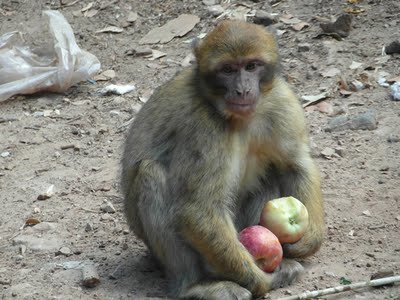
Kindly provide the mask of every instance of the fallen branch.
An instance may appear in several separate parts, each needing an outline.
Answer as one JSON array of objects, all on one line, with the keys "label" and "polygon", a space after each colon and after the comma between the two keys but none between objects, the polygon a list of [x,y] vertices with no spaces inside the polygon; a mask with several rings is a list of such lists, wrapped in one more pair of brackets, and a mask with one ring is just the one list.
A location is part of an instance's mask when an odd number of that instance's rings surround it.
[{"label": "fallen branch", "polygon": [[365,287],[380,286],[390,284],[397,282],[400,282],[400,276],[394,276],[362,282],[347,285],[343,285],[326,289],[313,291],[307,291],[301,294],[283,298],[277,300],[299,300],[310,299],[327,295],[339,293],[346,291],[359,289]]}]

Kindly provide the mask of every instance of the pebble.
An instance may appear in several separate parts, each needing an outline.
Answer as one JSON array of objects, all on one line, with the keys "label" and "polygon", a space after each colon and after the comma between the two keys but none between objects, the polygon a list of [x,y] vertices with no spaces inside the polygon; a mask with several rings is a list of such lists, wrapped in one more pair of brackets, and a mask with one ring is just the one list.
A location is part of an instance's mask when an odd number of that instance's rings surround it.
[{"label": "pebble", "polygon": [[276,17],[265,11],[261,10],[257,10],[254,17],[254,23],[259,24],[266,26],[268,26],[272,24],[277,23],[277,17]]},{"label": "pebble", "polygon": [[111,202],[107,201],[101,206],[101,211],[108,213],[115,213],[116,211],[114,207]]},{"label": "pebble", "polygon": [[212,5],[214,6],[210,6],[207,8],[209,12],[212,16],[216,17],[220,15],[225,11],[223,7],[220,5]]},{"label": "pebble", "polygon": [[332,118],[329,123],[326,129],[327,132],[347,130],[347,129],[356,130],[372,130],[376,129],[378,124],[377,117],[375,112],[371,110],[367,111],[367,112],[350,117],[348,116],[340,116]]},{"label": "pebble", "polygon": [[391,143],[395,143],[400,142],[400,136],[391,135],[387,138],[387,142]]},{"label": "pebble", "polygon": [[306,52],[310,51],[311,47],[312,46],[308,43],[300,43],[298,46],[298,52]]},{"label": "pebble", "polygon": [[93,231],[93,225],[89,223],[87,223],[85,227],[85,231],[88,232]]},{"label": "pebble", "polygon": [[390,90],[392,98],[395,101],[400,101],[400,82],[396,82],[390,86]]},{"label": "pebble", "polygon": [[63,246],[65,247],[61,247],[56,253],[56,255],[62,255],[67,256],[67,257],[72,255],[73,253],[71,249],[67,247]]},{"label": "pebble", "polygon": [[0,156],[4,158],[10,156],[10,152],[6,151],[4,153],[3,151],[0,155]]},{"label": "pebble", "polygon": [[202,1],[204,5],[208,6],[212,6],[217,4],[219,2],[216,0],[204,0]]}]

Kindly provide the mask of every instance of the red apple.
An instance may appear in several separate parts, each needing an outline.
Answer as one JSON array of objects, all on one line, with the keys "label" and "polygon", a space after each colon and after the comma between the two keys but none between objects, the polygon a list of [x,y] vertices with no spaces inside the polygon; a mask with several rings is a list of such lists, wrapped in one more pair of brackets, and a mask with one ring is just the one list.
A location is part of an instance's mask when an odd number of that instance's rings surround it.
[{"label": "red apple", "polygon": [[260,225],[266,227],[276,235],[281,243],[294,243],[301,239],[305,232],[308,226],[308,211],[302,202],[293,197],[284,197],[268,201],[265,205],[262,211],[260,221]]},{"label": "red apple", "polygon": [[282,247],[278,239],[271,231],[264,227],[257,225],[246,228],[239,233],[239,240],[253,257],[254,257],[259,268],[266,272],[272,272],[279,264],[282,260],[283,252]]}]

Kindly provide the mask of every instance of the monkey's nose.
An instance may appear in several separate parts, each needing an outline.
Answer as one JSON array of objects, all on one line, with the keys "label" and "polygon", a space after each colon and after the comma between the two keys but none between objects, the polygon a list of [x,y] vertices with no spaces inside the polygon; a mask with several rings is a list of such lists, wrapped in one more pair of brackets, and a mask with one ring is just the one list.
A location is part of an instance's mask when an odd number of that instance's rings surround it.
[{"label": "monkey's nose", "polygon": [[237,96],[243,97],[248,96],[250,91],[248,90],[250,89],[237,88],[236,91]]}]

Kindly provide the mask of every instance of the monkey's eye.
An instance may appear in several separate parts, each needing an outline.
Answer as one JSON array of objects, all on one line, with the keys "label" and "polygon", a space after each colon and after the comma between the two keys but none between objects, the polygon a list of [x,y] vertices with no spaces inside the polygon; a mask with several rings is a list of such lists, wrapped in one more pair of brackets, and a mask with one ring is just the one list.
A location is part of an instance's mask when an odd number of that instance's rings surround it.
[{"label": "monkey's eye", "polygon": [[247,64],[246,63],[245,70],[248,71],[254,71],[256,68],[257,64],[255,62],[251,62]]},{"label": "monkey's eye", "polygon": [[222,72],[226,74],[230,74],[236,71],[235,70],[231,65],[224,65],[221,70]]}]

